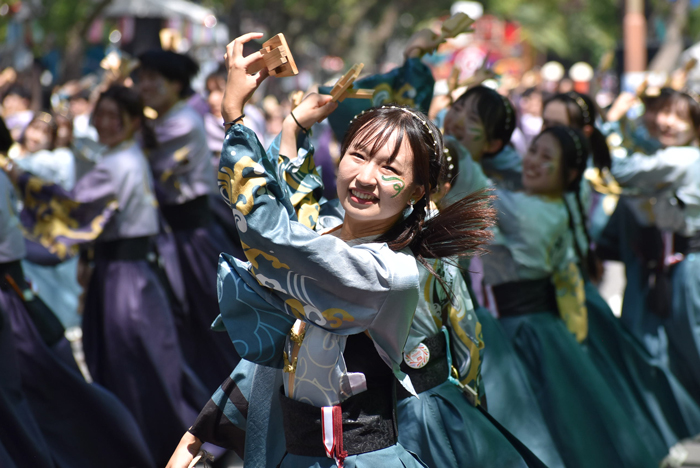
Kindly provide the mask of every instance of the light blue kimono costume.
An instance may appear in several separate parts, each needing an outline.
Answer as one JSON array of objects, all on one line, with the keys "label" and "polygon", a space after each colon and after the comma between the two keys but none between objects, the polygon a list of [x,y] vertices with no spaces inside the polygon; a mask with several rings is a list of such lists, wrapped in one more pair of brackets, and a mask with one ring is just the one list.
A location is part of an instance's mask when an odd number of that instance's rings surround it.
[{"label": "light blue kimono costume", "polygon": [[[653,425],[652,430],[645,431],[648,447],[658,454],[679,440],[700,432],[700,408],[672,373],[666,360],[660,358],[659,339],[652,348],[658,351],[652,356],[640,341],[614,315],[591,282],[587,281],[585,285],[589,327],[590,331],[585,346],[594,362],[639,428],[643,427],[643,421],[647,420]],[[663,319],[650,311],[646,302],[649,286],[641,282],[648,280],[640,263],[640,247],[646,238],[640,237],[642,231],[649,233],[654,227],[642,228],[638,219],[647,217],[646,210],[638,209],[648,200],[627,196],[621,196],[616,213],[611,219],[611,225],[605,232],[617,231],[613,236],[621,236],[617,241],[618,245],[603,248],[619,249],[628,271],[628,281],[623,308],[628,314],[633,306],[640,309],[632,311],[638,323],[662,325]],[[588,250],[588,244],[582,228],[580,218],[576,217],[580,250],[584,255]],[[653,328],[648,328],[645,337],[647,346],[651,345]],[[653,334],[656,339],[666,336],[662,328]]]},{"label": "light blue kimono costume", "polygon": [[[481,372],[489,413],[521,441],[550,468],[563,467],[564,464],[546,425],[542,411],[528,380],[527,373],[503,328],[489,310],[477,304],[475,312],[479,320],[485,345],[481,368]],[[459,167],[452,189],[445,196],[442,203],[451,204],[475,190],[488,186],[490,182],[479,165],[474,164],[467,149],[450,136],[445,136],[452,149],[456,147]],[[510,152],[501,152],[489,159],[489,167],[517,168],[522,163],[519,156]],[[469,262],[459,262],[464,272],[470,271]],[[510,178],[511,183],[516,183],[515,179]],[[476,300],[472,294],[472,301]]]},{"label": "light blue kimono costume", "polygon": [[[441,384],[420,393],[418,398],[404,398],[398,402],[399,441],[404,447],[417,454],[429,467],[493,466],[514,467],[545,466],[531,454],[527,448],[491,421],[473,404],[466,398],[456,381],[448,380]],[[436,279],[425,267],[420,267],[421,295],[404,352],[404,356],[411,356],[413,350],[428,338],[440,332],[444,309],[450,322],[449,328],[451,359],[462,385],[478,390],[483,398],[480,374],[481,357],[484,347],[481,335],[481,325],[474,310],[466,284],[457,266],[439,260],[428,260],[448,285],[454,295],[450,300]],[[478,403],[484,405],[489,394]]]},{"label": "light blue kimono costume", "polygon": [[[464,397],[456,382],[445,382],[421,393],[419,398],[405,397],[398,403],[399,442],[418,455],[431,466],[459,466],[464,463],[479,465],[494,463],[504,466],[542,466],[528,450],[492,422]],[[247,466],[269,465],[284,452],[284,436],[281,432],[279,405],[267,398],[259,399],[264,392],[267,369],[243,361],[210,401],[192,431],[202,440],[214,441],[243,455]],[[450,321],[449,330],[453,364],[463,384],[478,387],[480,358],[483,344],[479,337],[479,325],[471,305],[467,289],[458,270],[439,261],[431,260],[454,293],[454,301],[449,301],[431,274],[419,265],[421,293],[404,354],[409,355],[427,339],[441,333],[442,311],[446,311]],[[311,150],[304,139],[295,161],[278,155],[280,138],[276,138],[268,150],[268,159],[278,160],[284,174],[285,186],[300,219],[318,230],[339,225],[343,218],[342,209],[331,202],[316,199],[322,192],[321,180],[315,172]],[[280,371],[267,377],[271,388],[281,385]],[[241,431],[246,431],[245,450],[241,445]],[[216,420],[224,422],[216,427]]]},{"label": "light blue kimono costume", "polygon": [[[47,266],[32,262],[31,258],[22,260],[22,267],[33,288],[42,298],[49,307],[58,317],[65,328],[80,326],[81,318],[78,314],[78,302],[83,290],[77,280],[78,257],[71,258],[54,266]],[[16,161],[17,166],[23,170],[31,173],[42,179],[59,185],[69,192],[76,183],[76,171],[74,154],[68,149],[61,148],[54,151],[44,150],[34,153]]]},{"label": "light blue kimono costume", "polygon": [[[346,372],[343,350],[348,335],[367,332],[380,356],[406,390],[414,392],[410,380],[399,368],[418,298],[418,272],[415,260],[409,251],[393,252],[386,244],[373,242],[352,246],[332,236],[322,236],[299,222],[276,168],[276,162],[269,160],[252,130],[235,124],[227,133],[221,158],[219,184],[222,195],[230,201],[248,263],[224,254],[220,262],[219,279],[219,299],[223,322],[239,352],[245,357],[279,364],[281,347],[296,353],[287,356],[289,373],[284,378],[285,393],[289,398],[318,407],[325,406],[336,405],[365,388],[364,375],[352,375]],[[383,465],[388,467],[423,466],[418,460],[397,444],[388,448],[347,457],[344,465],[350,468]],[[336,464],[332,458],[303,456],[287,454],[280,466],[326,467]],[[287,334],[294,318],[306,324],[303,340],[294,343]],[[263,315],[270,318],[264,325],[254,319]]]},{"label": "light blue kimono costume", "polygon": [[[520,315],[501,317],[500,321],[506,331],[528,372],[531,386],[542,408],[547,425],[567,467],[614,466],[655,466],[654,459],[637,433],[640,429],[632,424],[629,418],[620,408],[616,396],[565,325],[568,315],[559,310],[544,310]],[[497,201],[495,205],[499,213],[498,226],[494,229],[495,239],[489,254],[484,257],[485,283],[491,286],[528,280],[541,280],[559,272],[563,278],[572,273],[570,266],[575,263],[572,246],[573,236],[568,225],[568,215],[563,199],[550,199],[496,189]],[[571,295],[577,297],[583,293],[575,289],[567,291],[562,285],[556,285],[557,303]],[[471,169],[477,172],[481,169],[475,165]],[[470,167],[460,166],[461,171]]]},{"label": "light blue kimono costume", "polygon": [[[686,237],[697,236],[700,228],[700,149],[693,147],[668,147],[648,156],[638,153],[613,160],[612,174],[623,187],[633,187],[646,196],[654,196],[657,201],[655,213],[664,213],[663,217],[657,216],[656,223],[659,228]],[[700,256],[691,250],[672,268],[672,286],[673,298],[671,306],[672,314],[665,324],[670,346],[671,362],[674,371],[692,394],[700,396]]]}]

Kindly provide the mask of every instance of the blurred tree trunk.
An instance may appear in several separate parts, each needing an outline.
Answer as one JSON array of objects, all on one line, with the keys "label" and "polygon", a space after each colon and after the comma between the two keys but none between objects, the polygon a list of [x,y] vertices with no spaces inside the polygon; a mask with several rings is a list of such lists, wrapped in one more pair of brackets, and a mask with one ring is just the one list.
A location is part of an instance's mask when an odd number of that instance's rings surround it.
[{"label": "blurred tree trunk", "polygon": [[672,72],[676,67],[679,59],[684,47],[683,34],[688,24],[689,8],[689,0],[676,0],[673,4],[670,17],[667,23],[666,34],[660,48],[650,63],[649,68],[652,71],[665,72]]},{"label": "blurred tree trunk", "polygon": [[85,38],[91,25],[111,2],[113,0],[100,0],[94,4],[90,13],[83,18],[76,21],[67,34],[67,43],[63,59],[61,74],[61,82],[65,82],[71,80],[80,78],[82,75],[83,54],[85,49]]},{"label": "blurred tree trunk", "polygon": [[365,62],[365,72],[378,72],[377,66],[384,51],[387,42],[393,35],[400,13],[399,8],[395,2],[391,2],[384,10],[378,23],[373,27],[364,27],[356,28],[354,47],[344,55],[352,59],[353,62]]}]

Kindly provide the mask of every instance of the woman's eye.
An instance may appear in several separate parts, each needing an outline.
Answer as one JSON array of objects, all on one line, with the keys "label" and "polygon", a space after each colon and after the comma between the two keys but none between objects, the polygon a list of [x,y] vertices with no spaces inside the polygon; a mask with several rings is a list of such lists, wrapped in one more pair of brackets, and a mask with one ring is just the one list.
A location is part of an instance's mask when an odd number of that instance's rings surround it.
[{"label": "woman's eye", "polygon": [[356,152],[352,152],[351,155],[353,157],[360,160],[364,160],[365,159],[363,154],[361,153]]},{"label": "woman's eye", "polygon": [[398,170],[390,166],[385,166],[384,169],[391,172],[395,174],[398,174]]}]

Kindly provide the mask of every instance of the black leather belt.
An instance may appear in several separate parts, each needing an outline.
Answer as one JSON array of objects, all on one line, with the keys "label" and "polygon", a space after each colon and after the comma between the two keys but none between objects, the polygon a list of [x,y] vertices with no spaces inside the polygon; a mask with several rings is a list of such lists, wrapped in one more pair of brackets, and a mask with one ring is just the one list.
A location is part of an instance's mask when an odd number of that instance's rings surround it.
[{"label": "black leather belt", "polygon": [[[365,391],[349,398],[340,404],[343,418],[342,428],[343,434],[343,446],[349,456],[378,450],[393,446],[397,443],[397,435],[392,388],[369,388]],[[294,455],[318,457],[327,457],[323,443],[322,422],[322,413],[321,408],[285,397],[283,390],[280,396],[287,452]]]},{"label": "black leather belt", "polygon": [[147,260],[148,256],[151,251],[151,237],[140,237],[136,238],[128,238],[96,243],[94,249],[94,256],[95,260],[115,260],[130,261]]},{"label": "black leather belt", "polygon": [[208,197],[209,196],[203,195],[187,202],[175,205],[161,205],[161,210],[170,227],[174,230],[182,230],[198,228],[206,226],[213,220]]},{"label": "black leather belt", "polygon": [[547,311],[559,314],[556,299],[556,292],[550,277],[541,279],[533,280],[526,280],[501,284],[492,287],[493,293],[500,317],[505,317],[518,316]]}]

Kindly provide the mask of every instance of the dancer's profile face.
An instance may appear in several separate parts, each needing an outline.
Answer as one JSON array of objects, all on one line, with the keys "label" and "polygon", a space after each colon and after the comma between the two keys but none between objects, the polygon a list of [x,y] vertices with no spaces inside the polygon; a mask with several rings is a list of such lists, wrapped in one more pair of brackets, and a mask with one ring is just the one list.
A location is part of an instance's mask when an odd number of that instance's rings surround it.
[{"label": "dancer's profile face", "polygon": [[480,159],[486,150],[490,150],[488,141],[483,122],[479,116],[477,107],[478,101],[478,95],[471,95],[464,100],[456,102],[445,116],[444,133],[453,137],[459,141],[469,152],[475,159]]},{"label": "dancer's profile face", "polygon": [[398,130],[393,132],[386,144],[370,155],[372,144],[359,146],[356,142],[361,138],[373,138],[360,130],[341,159],[338,170],[337,187],[340,202],[346,212],[345,223],[362,225],[362,230],[386,232],[399,218],[407,207],[411,199],[419,200],[424,188],[416,183],[414,176],[414,157],[406,137],[401,142],[396,156],[392,159],[392,154],[397,142],[396,137]]},{"label": "dancer's profile face", "polygon": [[562,153],[560,144],[554,135],[550,133],[543,133],[534,140],[527,152],[523,158],[523,168],[522,179],[523,185],[526,191],[531,194],[554,196],[560,196],[563,192],[564,187],[562,175]]}]

